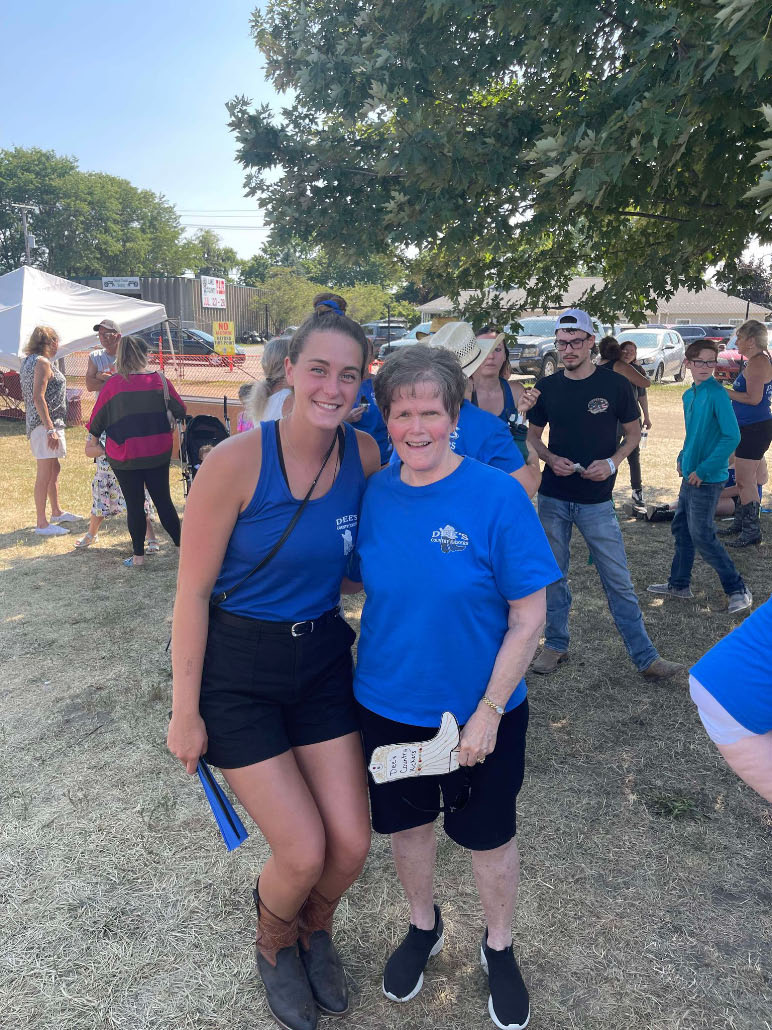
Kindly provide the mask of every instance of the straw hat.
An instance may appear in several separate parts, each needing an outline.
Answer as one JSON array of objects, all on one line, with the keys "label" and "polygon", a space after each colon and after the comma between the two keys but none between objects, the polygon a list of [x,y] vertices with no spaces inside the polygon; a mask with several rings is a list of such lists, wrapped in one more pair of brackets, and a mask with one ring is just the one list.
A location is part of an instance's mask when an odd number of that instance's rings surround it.
[{"label": "straw hat", "polygon": [[469,377],[478,369],[494,348],[498,337],[484,338],[477,339],[471,324],[464,322],[449,322],[442,326],[433,336],[429,342],[429,346],[447,349],[458,357],[465,375]]}]

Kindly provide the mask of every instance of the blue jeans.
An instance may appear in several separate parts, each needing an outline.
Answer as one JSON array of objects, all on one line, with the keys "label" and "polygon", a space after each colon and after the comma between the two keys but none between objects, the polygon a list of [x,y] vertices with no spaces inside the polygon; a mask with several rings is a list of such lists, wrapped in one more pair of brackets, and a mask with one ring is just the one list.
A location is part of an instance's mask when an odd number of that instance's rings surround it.
[{"label": "blue jeans", "polygon": [[745,584],[728,553],[717,537],[714,522],[715,511],[723,485],[703,483],[700,487],[693,486],[684,479],[681,485],[676,513],[670,528],[676,545],[669,580],[670,586],[676,589],[684,589],[689,587],[696,551],[717,572],[726,595],[745,590]]},{"label": "blue jeans", "polygon": [[630,657],[640,672],[649,667],[659,656],[646,631],[637,597],[631,581],[621,533],[611,501],[594,504],[582,504],[539,495],[538,502],[539,516],[556,560],[563,574],[561,580],[547,587],[547,616],[544,646],[559,652],[567,652],[569,643],[568,619],[571,603],[571,595],[567,580],[570,558],[570,542],[574,523],[587,543],[606,595],[610,611]]}]

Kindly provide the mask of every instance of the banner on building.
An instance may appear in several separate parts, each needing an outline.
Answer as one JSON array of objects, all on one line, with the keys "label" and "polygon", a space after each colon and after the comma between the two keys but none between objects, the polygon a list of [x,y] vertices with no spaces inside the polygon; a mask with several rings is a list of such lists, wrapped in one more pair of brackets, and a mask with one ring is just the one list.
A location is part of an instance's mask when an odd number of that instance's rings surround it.
[{"label": "banner on building", "polygon": [[139,277],[127,276],[116,276],[112,277],[101,277],[102,289],[117,292],[140,292],[140,282]]},{"label": "banner on building", "polygon": [[205,308],[211,308],[226,309],[226,288],[225,279],[206,276],[200,276],[202,296],[202,306]]},{"label": "banner on building", "polygon": [[231,355],[235,354],[235,323],[231,321],[217,321],[212,323],[212,335],[214,339],[214,348],[216,353],[226,355]]}]

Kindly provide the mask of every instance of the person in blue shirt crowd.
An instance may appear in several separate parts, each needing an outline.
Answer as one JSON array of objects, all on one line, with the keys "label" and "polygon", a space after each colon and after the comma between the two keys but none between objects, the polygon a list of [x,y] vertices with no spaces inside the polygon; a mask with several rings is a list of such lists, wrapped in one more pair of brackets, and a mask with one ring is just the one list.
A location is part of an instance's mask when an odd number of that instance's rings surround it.
[{"label": "person in blue shirt crowd", "polygon": [[382,744],[426,740],[437,733],[444,712],[451,712],[462,728],[458,754],[460,768],[443,776],[427,775],[369,786],[373,826],[377,833],[390,834],[396,869],[411,908],[408,933],[386,963],[382,989],[390,1000],[407,1002],[419,992],[428,960],[442,948],[444,929],[433,887],[436,852],[433,822],[443,810],[445,833],[472,853],[472,866],[487,926],[482,938],[481,961],[490,982],[489,1012],[497,1027],[524,1027],[529,1018],[529,996],[512,952],[512,925],[517,892],[516,798],[522,782],[528,711],[524,673],[537,645],[545,614],[545,587],[560,575],[531,502],[513,478],[452,448],[466,385],[459,359],[447,350],[418,345],[389,356],[375,381],[375,393],[399,459],[371,479],[363,503],[357,549],[365,592],[355,685],[366,762]]},{"label": "person in blue shirt crowd", "polygon": [[737,329],[737,348],[746,360],[743,368],[733,385],[730,396],[741,436],[735,455],[735,466],[739,497],[739,505],[729,535],[736,534],[736,538],[726,542],[732,547],[743,547],[761,543],[760,504],[755,495],[761,465],[772,440],[772,362],[768,350],[768,327],[752,318]]},{"label": "person in blue shirt crowd", "polygon": [[690,670],[690,693],[706,731],[732,770],[764,798],[772,804],[772,682],[769,659],[772,648],[772,597],[753,612],[735,629],[710,649]]},{"label": "person in blue shirt crowd", "polygon": [[[522,485],[529,497],[533,496],[538,488],[541,477],[540,467],[535,453],[531,452],[526,465],[508,429],[501,419],[463,399],[455,426],[450,435],[450,447],[454,453],[467,456],[508,473]],[[472,376],[487,358],[495,343],[495,338],[476,338],[472,325],[464,322],[450,322],[442,326],[427,342],[428,347],[448,350],[459,360],[465,377]],[[527,411],[536,401],[538,393],[525,391],[521,400],[522,410]],[[395,449],[390,462],[398,465],[400,458]]]},{"label": "person in blue shirt crowd", "polygon": [[[315,1030],[318,1009],[340,1015],[349,1008],[345,972],[331,941],[333,914],[342,894],[359,875],[369,849],[370,831],[362,752],[353,694],[351,645],[356,636],[339,613],[340,592],[356,539],[359,511],[367,476],[381,466],[374,438],[342,424],[358,399],[368,346],[363,328],[342,314],[336,296],[326,293],[316,297],[313,315],[294,333],[285,365],[287,384],[295,390],[292,412],[277,421],[267,421],[218,445],[201,466],[186,505],[172,638],[173,704],[167,745],[192,775],[201,756],[217,766],[272,848],[254,893],[258,909],[257,962],[271,1012],[288,1030]],[[306,504],[290,534],[285,533],[302,505]]]},{"label": "person in blue shirt crowd", "polygon": [[[603,585],[614,622],[634,665],[648,679],[666,679],[682,669],[681,665],[661,658],[647,633],[628,568],[621,531],[614,512],[612,493],[618,466],[640,442],[638,407],[628,380],[609,368],[592,364],[595,329],[587,311],[569,308],[556,318],[556,345],[565,367],[535,383],[541,394],[529,414],[529,441],[546,464],[539,492],[538,508],[540,518],[563,576],[547,590],[547,619],[544,648],[531,667],[537,674],[551,674],[568,656],[571,594],[568,583],[571,538],[574,524],[584,536]],[[548,447],[541,439],[547,422],[550,426]],[[619,423],[624,434],[620,444]]]},{"label": "person in blue shirt crowd", "polygon": [[368,340],[368,358],[365,365],[365,371],[361,386],[357,405],[352,411],[347,420],[374,438],[378,444],[382,466],[388,463],[392,453],[392,447],[384,421],[375,401],[372,376],[370,370],[370,366],[374,356],[373,345]]},{"label": "person in blue shirt crowd", "polygon": [[716,344],[699,340],[690,344],[686,350],[686,364],[692,373],[693,385],[683,396],[686,437],[676,463],[682,480],[676,512],[671,527],[675,550],[668,582],[649,585],[648,592],[683,599],[694,598],[689,584],[697,551],[717,573],[728,599],[728,614],[734,614],[752,607],[752,596],[726,550],[718,539],[714,519],[719,498],[728,477],[728,461],[740,440],[740,433],[728,394],[713,375],[717,362],[718,349]]},{"label": "person in blue shirt crowd", "polygon": [[493,339],[492,348],[477,370],[468,377],[466,397],[473,405],[493,414],[506,424],[521,455],[527,464],[529,457],[527,446],[527,423],[524,418],[525,405],[521,408],[521,401],[530,396],[530,406],[538,397],[538,391],[530,390],[528,395],[520,382],[510,380],[511,371],[504,333],[497,333],[495,329],[487,327],[478,334],[477,339]]}]

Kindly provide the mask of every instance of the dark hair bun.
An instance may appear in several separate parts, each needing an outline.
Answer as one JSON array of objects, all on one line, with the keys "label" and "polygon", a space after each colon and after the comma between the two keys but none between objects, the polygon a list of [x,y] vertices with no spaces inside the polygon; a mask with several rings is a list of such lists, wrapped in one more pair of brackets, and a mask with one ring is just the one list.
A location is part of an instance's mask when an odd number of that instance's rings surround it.
[{"label": "dark hair bun", "polygon": [[347,303],[344,298],[339,295],[329,292],[323,292],[316,295],[313,300],[313,304],[314,314],[320,315],[330,312],[345,315],[347,308]]}]

